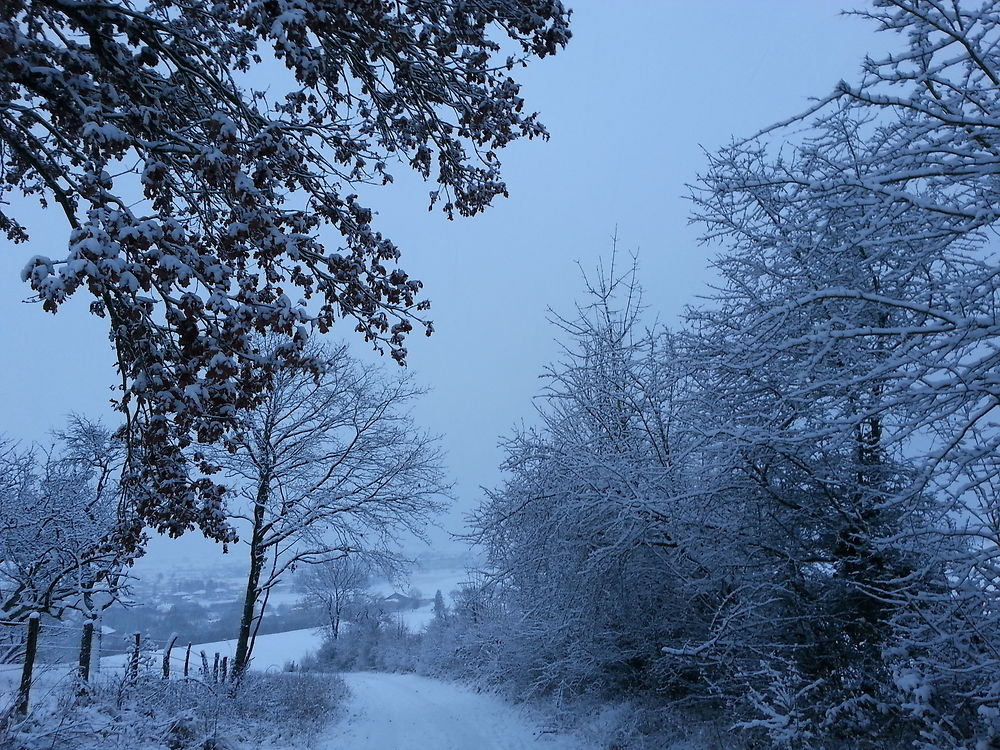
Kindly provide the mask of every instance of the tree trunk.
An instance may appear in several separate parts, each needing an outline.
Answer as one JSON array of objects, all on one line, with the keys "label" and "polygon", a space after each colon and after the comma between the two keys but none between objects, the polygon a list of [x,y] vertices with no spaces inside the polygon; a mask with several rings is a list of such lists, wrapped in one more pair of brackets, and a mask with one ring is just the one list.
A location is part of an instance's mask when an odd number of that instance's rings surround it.
[{"label": "tree trunk", "polygon": [[178,637],[174,634],[169,641],[164,653],[162,660],[162,675],[163,679],[169,679],[170,675],[170,661],[172,648],[173,648]]},{"label": "tree trunk", "polygon": [[25,661],[23,667],[17,702],[17,711],[23,715],[28,713],[30,689],[32,681],[33,666],[37,651],[37,643],[40,624],[40,617],[38,613],[32,613],[29,617]]},{"label": "tree trunk", "polygon": [[83,623],[79,659],[79,676],[81,681],[85,683],[89,681],[92,658],[92,645],[95,622],[93,619],[88,619]]},{"label": "tree trunk", "polygon": [[261,477],[254,509],[253,526],[250,544],[250,561],[236,650],[232,666],[232,680],[240,680],[248,665],[251,653],[251,631],[260,594],[259,582],[265,559],[262,547],[265,509],[269,493],[270,475],[266,471]]}]

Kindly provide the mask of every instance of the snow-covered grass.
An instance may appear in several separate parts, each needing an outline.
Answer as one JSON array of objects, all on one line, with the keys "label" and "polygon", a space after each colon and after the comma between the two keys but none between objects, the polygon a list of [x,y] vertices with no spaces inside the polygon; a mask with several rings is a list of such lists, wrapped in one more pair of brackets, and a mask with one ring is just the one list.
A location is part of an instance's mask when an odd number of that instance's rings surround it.
[{"label": "snow-covered grass", "polygon": [[[31,711],[28,718],[0,731],[0,747],[4,750],[34,750],[38,747],[57,747],[75,750],[168,748],[276,748],[303,745],[338,715],[346,690],[337,676],[281,672],[287,663],[298,662],[321,645],[321,630],[307,629],[258,637],[250,672],[239,687],[214,682],[202,674],[200,653],[204,650],[211,666],[215,653],[232,658],[235,651],[235,639],[192,646],[191,679],[181,678],[187,644],[176,645],[171,655],[171,680],[161,679],[162,652],[142,653],[143,673],[137,681],[125,678],[126,654],[103,657],[99,674],[94,676],[84,696],[81,692],[71,664],[37,665],[31,695]],[[20,667],[0,669],[0,714],[13,703],[20,675]]]},{"label": "snow-covered grass", "polygon": [[418,569],[409,573],[403,581],[392,581],[380,580],[373,583],[370,588],[372,592],[385,596],[401,590],[405,594],[410,589],[417,589],[423,598],[432,598],[439,589],[447,599],[452,591],[456,590],[460,584],[468,580],[469,574],[465,568],[457,567],[446,568],[434,568]]},{"label": "snow-covered grass", "polygon": [[[299,663],[310,654],[316,652],[322,644],[323,636],[322,629],[312,628],[257,636],[250,669],[261,672],[281,671],[288,663]],[[55,689],[71,680],[75,672],[75,664],[70,662],[50,664],[38,662],[35,666],[32,693],[43,693]],[[235,655],[236,639],[192,645],[191,662],[192,674],[196,674],[200,666],[200,652],[204,650],[211,664],[216,653],[231,658]],[[22,665],[0,665],[0,711],[6,701],[10,701],[19,684]],[[101,658],[101,671],[119,677],[129,660],[129,654],[117,654]],[[187,644],[177,643],[171,653],[171,674],[176,677],[182,674]],[[142,658],[147,670],[159,675],[162,662],[162,650],[143,651]]]},{"label": "snow-covered grass", "polygon": [[[186,645],[174,647],[171,681],[160,679],[160,654],[146,654],[147,672],[135,683],[124,678],[125,655],[106,657],[85,698],[79,695],[69,665],[41,666],[32,695],[33,708],[29,720],[0,733],[1,750],[32,750],[55,747],[71,750],[195,750],[276,750],[314,748],[318,750],[396,750],[431,747],[446,750],[587,750],[604,746],[633,750],[700,750],[711,747],[737,748],[741,745],[720,727],[681,721],[683,717],[624,704],[574,702],[517,704],[472,686],[411,674],[349,673],[341,679],[327,673],[282,673],[285,664],[298,663],[321,645],[322,630],[308,629],[258,637],[252,669],[241,689],[201,679],[200,651],[205,651],[211,666],[215,653],[232,657],[235,640],[201,644],[192,647],[192,680],[180,679]],[[0,670],[1,710],[13,700],[19,669]],[[413,630],[433,609],[426,607],[399,613]]]},{"label": "snow-covered grass", "polygon": [[287,748],[305,746],[339,714],[346,694],[342,680],[332,675],[275,674],[249,673],[239,685],[206,682],[199,680],[164,680],[148,675],[132,680],[108,673],[92,681],[84,693],[71,683],[54,692],[44,701],[38,702],[27,718],[0,731],[0,746],[7,750],[37,750],[42,747],[56,747],[68,750],[148,749],[168,747],[172,750],[222,750],[226,748]]},{"label": "snow-covered grass", "polygon": [[407,630],[412,633],[420,633],[432,620],[434,615],[433,606],[433,601],[415,609],[402,609],[395,613],[395,616],[405,625]]}]

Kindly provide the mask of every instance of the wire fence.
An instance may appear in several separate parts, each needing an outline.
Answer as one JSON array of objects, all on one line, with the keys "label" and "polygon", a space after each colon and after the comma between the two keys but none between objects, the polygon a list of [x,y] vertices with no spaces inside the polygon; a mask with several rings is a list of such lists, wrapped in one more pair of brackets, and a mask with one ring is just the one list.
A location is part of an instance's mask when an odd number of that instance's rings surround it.
[{"label": "wire fence", "polygon": [[[93,673],[117,674],[126,681],[136,681],[141,677],[157,676],[163,679],[190,679],[207,684],[225,683],[233,677],[231,656],[218,650],[200,648],[174,634],[167,638],[153,638],[141,633],[102,635],[92,619],[76,625],[47,620],[43,626],[38,615],[22,620],[0,620],[0,627],[8,629],[6,635],[0,629],[0,656],[19,657],[21,663],[0,664],[0,714],[27,713],[30,695],[42,675],[50,683],[54,674],[57,683],[69,679],[79,682],[83,690]],[[11,631],[23,626],[24,631],[11,638]],[[110,642],[119,642],[119,647],[108,648]],[[20,671],[20,682],[13,680]]]}]

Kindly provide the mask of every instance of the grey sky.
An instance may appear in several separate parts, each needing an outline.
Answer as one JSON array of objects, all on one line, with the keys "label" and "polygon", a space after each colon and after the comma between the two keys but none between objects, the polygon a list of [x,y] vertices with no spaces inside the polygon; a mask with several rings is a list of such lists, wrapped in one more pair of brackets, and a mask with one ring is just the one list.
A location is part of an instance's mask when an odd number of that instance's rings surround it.
[{"label": "grey sky", "polygon": [[[516,144],[503,155],[511,196],[477,219],[450,221],[426,210],[428,187],[396,170],[398,185],[372,194],[380,228],[403,249],[405,270],[424,281],[437,331],[432,338],[412,337],[409,361],[421,381],[434,389],[417,411],[424,426],[444,435],[461,511],[473,507],[481,486],[497,482],[498,440],[517,420],[531,418],[531,398],[539,389],[537,374],[556,352],[545,316],[547,307],[567,312],[582,288],[576,261],[589,271],[608,250],[616,225],[621,249],[638,251],[649,310],[670,323],[704,288],[710,251],[696,245],[697,228],[688,226],[685,187],[705,165],[701,147],[711,149],[805,108],[808,97],[826,94],[840,78],[856,79],[864,52],[876,53],[894,43],[860,20],[839,16],[839,3],[822,0],[589,0],[574,3],[573,41],[565,51],[517,73],[529,108],[539,110],[552,135],[551,141]],[[67,231],[58,214],[34,212],[33,245],[6,248],[0,261],[0,346],[8,355],[0,374],[0,431],[27,440],[40,439],[72,410],[111,418],[107,405],[114,376],[104,323],[88,315],[82,297],[55,317],[20,302],[28,293],[17,277],[26,259],[35,253],[59,257]],[[155,556],[179,549],[212,549],[189,542],[179,546],[155,545]]]}]

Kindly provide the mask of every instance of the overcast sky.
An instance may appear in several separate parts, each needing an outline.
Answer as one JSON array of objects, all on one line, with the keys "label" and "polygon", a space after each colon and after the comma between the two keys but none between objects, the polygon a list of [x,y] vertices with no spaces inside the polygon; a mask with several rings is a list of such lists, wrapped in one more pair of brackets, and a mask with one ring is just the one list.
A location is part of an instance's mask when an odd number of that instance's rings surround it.
[{"label": "overcast sky", "polygon": [[[517,73],[529,108],[540,111],[552,140],[518,144],[503,153],[510,196],[479,217],[452,221],[426,210],[428,187],[397,172],[398,185],[372,194],[380,229],[402,248],[404,269],[424,281],[437,331],[433,337],[412,336],[409,361],[419,380],[434,389],[417,410],[422,425],[443,435],[458,498],[458,510],[445,524],[456,529],[458,516],[477,502],[481,485],[496,485],[501,454],[496,442],[517,422],[530,419],[541,367],[556,356],[554,333],[545,323],[546,308],[569,312],[582,287],[577,263],[589,270],[609,251],[616,226],[621,250],[638,252],[649,312],[672,324],[705,288],[711,250],[697,245],[698,228],[687,224],[686,187],[704,166],[703,153],[804,109],[809,97],[827,94],[839,79],[856,80],[864,53],[878,53],[894,43],[859,19],[839,16],[840,3],[825,0],[589,0],[573,3],[573,39],[565,51]],[[20,269],[32,254],[60,257],[68,231],[57,213],[32,211],[33,244],[6,248],[0,259],[0,350],[8,353],[0,374],[0,432],[26,440],[40,440],[72,411],[114,419],[107,406],[115,376],[104,323],[88,315],[83,296],[54,317],[22,302],[29,290],[19,280]],[[152,561],[195,549],[210,559],[215,548],[191,543],[153,546]]]}]

